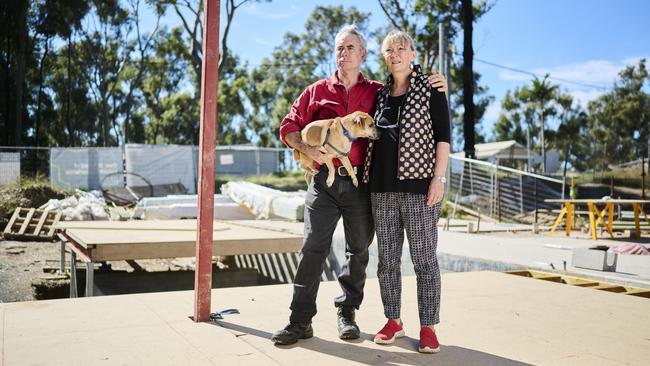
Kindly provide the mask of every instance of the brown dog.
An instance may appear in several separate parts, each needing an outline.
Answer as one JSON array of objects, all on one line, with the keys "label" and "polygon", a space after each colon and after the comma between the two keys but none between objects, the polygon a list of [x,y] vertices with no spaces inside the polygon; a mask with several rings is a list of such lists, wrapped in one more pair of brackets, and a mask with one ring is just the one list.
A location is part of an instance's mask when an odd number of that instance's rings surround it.
[{"label": "brown dog", "polygon": [[[379,133],[374,124],[374,120],[369,114],[357,111],[350,114],[344,117],[337,117],[333,119],[320,120],[312,122],[306,126],[301,132],[302,141],[311,146],[323,146],[327,151],[325,164],[328,168],[328,177],[326,182],[328,187],[333,184],[335,177],[335,168],[333,162],[333,158],[338,158],[346,169],[351,178],[354,185],[358,187],[358,181],[348,157],[353,141],[357,138],[363,138],[378,139]],[[317,172],[313,166],[314,161],[307,155],[294,150],[293,156],[295,160],[300,162],[300,166],[305,172],[305,177],[308,183]]]}]

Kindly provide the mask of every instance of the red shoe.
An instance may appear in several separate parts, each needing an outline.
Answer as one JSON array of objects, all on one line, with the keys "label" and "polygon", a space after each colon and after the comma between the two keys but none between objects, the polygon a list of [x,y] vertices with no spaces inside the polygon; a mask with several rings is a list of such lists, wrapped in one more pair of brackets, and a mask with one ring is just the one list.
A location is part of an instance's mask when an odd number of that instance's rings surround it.
[{"label": "red shoe", "polygon": [[426,327],[422,327],[420,331],[419,352],[424,353],[436,353],[440,351],[440,346],[435,332],[429,327],[424,326]]},{"label": "red shoe", "polygon": [[399,324],[395,321],[391,319],[386,324],[376,335],[373,341],[378,344],[392,344],[396,338],[404,337],[405,333],[403,329],[403,324]]}]

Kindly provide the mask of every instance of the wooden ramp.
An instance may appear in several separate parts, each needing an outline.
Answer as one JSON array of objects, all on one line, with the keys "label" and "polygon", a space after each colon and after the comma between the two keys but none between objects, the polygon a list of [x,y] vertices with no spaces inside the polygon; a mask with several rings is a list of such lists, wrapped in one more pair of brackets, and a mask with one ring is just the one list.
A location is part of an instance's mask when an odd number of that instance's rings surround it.
[{"label": "wooden ramp", "polygon": [[650,303],[648,299],[493,272],[443,273],[441,319],[437,331],[442,345],[441,354],[424,356],[415,351],[419,331],[415,278],[403,277],[402,314],[407,336],[390,346],[378,346],[370,340],[384,321],[377,280],[367,280],[364,304],[356,316],[362,331],[362,339],[354,341],[338,340],[333,298],[341,293],[336,281],[321,283],[318,301],[319,312],[313,320],[315,337],[287,347],[274,346],[269,340],[271,333],[287,324],[292,284],[212,290],[213,311],[238,308],[240,314],[225,315],[222,321],[195,324],[189,318],[193,309],[193,292],[189,291],[0,304],[0,355],[5,366],[42,364],[53,365],[317,365],[590,365],[647,365],[650,358],[650,317],[644,315]]}]

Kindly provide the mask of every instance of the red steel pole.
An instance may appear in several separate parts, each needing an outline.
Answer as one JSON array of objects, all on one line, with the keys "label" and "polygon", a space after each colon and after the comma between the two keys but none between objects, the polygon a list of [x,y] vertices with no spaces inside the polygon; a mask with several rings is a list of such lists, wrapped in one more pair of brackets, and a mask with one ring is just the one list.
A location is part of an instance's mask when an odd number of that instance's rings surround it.
[{"label": "red steel pole", "polygon": [[213,233],[215,176],[216,142],[218,87],[219,39],[220,0],[204,0],[204,23],[201,91],[199,165],[197,235],[196,250],[194,322],[204,322],[210,320],[211,291],[212,283],[212,255]]}]

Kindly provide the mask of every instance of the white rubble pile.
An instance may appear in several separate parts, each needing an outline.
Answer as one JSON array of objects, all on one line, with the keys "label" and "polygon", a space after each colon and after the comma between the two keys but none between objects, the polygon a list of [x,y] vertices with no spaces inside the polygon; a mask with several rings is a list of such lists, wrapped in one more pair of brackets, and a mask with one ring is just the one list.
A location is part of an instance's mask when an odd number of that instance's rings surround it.
[{"label": "white rubble pile", "polygon": [[106,203],[101,192],[96,190],[87,192],[76,189],[74,195],[61,200],[54,199],[50,199],[44,209],[54,211],[58,211],[62,212],[62,219],[65,221],[79,221],[102,220],[108,220],[109,217],[105,209]]}]

